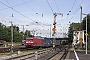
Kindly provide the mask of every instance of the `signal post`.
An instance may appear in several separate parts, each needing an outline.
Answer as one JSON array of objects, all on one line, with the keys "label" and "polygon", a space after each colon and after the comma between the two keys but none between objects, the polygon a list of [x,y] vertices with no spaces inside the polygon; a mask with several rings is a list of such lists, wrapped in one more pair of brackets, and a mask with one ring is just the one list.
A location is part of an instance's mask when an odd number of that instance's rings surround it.
[{"label": "signal post", "polygon": [[55,40],[56,28],[56,16],[58,15],[62,15],[63,17],[63,14],[59,13],[54,13],[54,24],[53,22],[54,28],[52,28],[53,33],[52,36],[54,37],[53,42],[53,48],[55,48],[55,42],[56,38]]}]

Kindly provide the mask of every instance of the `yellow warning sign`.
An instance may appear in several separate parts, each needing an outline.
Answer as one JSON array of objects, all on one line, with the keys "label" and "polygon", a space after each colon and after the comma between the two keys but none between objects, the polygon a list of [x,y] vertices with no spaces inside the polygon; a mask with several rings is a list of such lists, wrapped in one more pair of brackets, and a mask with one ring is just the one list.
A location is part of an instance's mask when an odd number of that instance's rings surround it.
[{"label": "yellow warning sign", "polygon": [[81,38],[78,40],[81,42],[84,40]]},{"label": "yellow warning sign", "polygon": [[52,28],[53,31],[56,31],[56,28]]},{"label": "yellow warning sign", "polygon": [[85,36],[88,36],[88,33],[86,33]]}]

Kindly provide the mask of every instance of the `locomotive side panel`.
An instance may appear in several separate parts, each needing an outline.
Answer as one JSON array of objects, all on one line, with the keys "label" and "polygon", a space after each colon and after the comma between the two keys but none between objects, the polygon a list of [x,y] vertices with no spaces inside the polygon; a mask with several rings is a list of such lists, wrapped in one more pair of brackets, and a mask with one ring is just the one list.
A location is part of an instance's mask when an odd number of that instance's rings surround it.
[{"label": "locomotive side panel", "polygon": [[44,44],[44,39],[42,38],[38,38],[36,39],[37,43],[37,46],[43,46]]},{"label": "locomotive side panel", "polygon": [[32,37],[28,36],[30,37],[26,37],[25,46],[28,47],[40,47],[44,45],[44,39],[40,37],[34,37],[36,36]]}]

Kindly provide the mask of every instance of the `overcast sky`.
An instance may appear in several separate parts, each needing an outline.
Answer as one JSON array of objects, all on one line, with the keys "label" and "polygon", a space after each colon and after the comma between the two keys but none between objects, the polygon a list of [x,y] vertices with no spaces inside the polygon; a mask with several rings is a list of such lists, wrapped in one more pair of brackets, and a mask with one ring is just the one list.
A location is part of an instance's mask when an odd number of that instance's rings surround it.
[{"label": "overcast sky", "polygon": [[[49,38],[50,34],[50,24],[52,25],[51,27],[51,31],[53,27],[53,22],[54,18],[53,13],[62,13],[63,15],[64,16],[58,15],[56,18],[57,24],[56,29],[57,29],[56,33],[57,31],[57,35],[58,37],[62,37],[60,35],[60,33],[63,37],[62,33],[66,33],[65,32],[67,33],[69,25],[69,22],[80,22],[80,6],[82,6],[83,13],[90,13],[90,0],[0,0],[0,22],[1,22],[6,25],[9,26],[10,26],[9,20],[10,21],[12,21],[14,25],[15,25],[19,26],[21,31],[23,30],[21,25],[24,25],[25,29],[26,31],[26,29],[29,30],[35,30],[36,32],[35,34],[44,36],[48,36]],[[25,25],[29,25],[30,26],[25,26]],[[13,18],[12,16],[13,13]],[[70,11],[72,12],[69,12]],[[68,14],[70,15],[67,15]],[[39,23],[36,23],[37,22]]]}]

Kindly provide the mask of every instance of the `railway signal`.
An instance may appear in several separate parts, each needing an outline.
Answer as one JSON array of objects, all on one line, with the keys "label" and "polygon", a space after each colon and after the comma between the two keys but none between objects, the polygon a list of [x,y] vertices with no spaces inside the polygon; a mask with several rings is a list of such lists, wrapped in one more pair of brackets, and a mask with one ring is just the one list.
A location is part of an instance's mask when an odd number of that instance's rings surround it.
[{"label": "railway signal", "polygon": [[52,28],[53,32],[52,36],[54,37],[53,44],[53,49],[55,46],[55,39],[56,27],[56,16],[58,15],[62,15],[63,17],[63,14],[61,13],[54,13],[54,24],[53,22],[54,28]]},{"label": "railway signal", "polygon": [[56,31],[56,28],[52,28],[52,31]]},{"label": "railway signal", "polygon": [[78,40],[81,42],[84,40],[81,38]]}]

